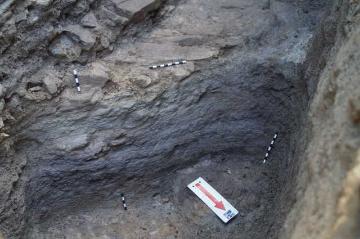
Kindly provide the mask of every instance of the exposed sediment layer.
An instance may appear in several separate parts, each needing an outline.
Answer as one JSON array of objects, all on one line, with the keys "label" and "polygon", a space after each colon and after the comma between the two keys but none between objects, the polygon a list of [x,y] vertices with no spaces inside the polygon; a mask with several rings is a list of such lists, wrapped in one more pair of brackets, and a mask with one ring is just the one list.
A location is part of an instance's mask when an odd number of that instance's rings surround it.
[{"label": "exposed sediment layer", "polygon": [[[358,3],[353,1],[335,2],[333,6],[325,1],[201,1],[105,1],[3,1],[0,5],[1,16],[0,99],[0,129],[0,237],[11,238],[176,238],[334,238],[356,236],[357,205],[358,175],[355,157],[359,143],[357,78],[358,68],[349,59],[358,63]],[[207,178],[240,212],[239,217],[226,227],[184,187],[198,175]],[[267,164],[261,163],[274,131],[279,133],[279,138]],[[188,64],[150,71],[149,66],[186,58]],[[79,71],[81,93],[76,92],[72,73],[75,68]],[[123,211],[119,194],[126,193],[129,210]],[[326,199],[330,202],[325,207],[318,202]]]}]

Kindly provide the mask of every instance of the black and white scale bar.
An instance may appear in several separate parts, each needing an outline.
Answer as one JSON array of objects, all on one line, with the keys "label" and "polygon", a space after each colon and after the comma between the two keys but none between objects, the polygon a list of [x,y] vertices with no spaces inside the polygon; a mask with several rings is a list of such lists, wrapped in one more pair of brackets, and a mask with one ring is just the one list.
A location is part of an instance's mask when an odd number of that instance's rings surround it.
[{"label": "black and white scale bar", "polygon": [[276,132],[275,135],[274,135],[269,147],[268,146],[267,151],[264,158],[263,163],[266,163],[267,159],[268,160],[270,153],[273,148],[273,146],[275,142],[276,138],[277,140],[278,135]]},{"label": "black and white scale bar", "polygon": [[125,200],[124,194],[122,192],[121,195],[122,201],[124,209],[125,210],[127,210],[127,206]]},{"label": "black and white scale bar", "polygon": [[183,61],[178,61],[165,64],[157,65],[150,66],[149,69],[154,69],[167,67],[172,66],[184,64],[188,63],[187,62],[186,60],[181,60]]},{"label": "black and white scale bar", "polygon": [[76,84],[77,90],[79,93],[81,91],[80,86],[78,75],[77,70],[74,70],[73,72]]}]

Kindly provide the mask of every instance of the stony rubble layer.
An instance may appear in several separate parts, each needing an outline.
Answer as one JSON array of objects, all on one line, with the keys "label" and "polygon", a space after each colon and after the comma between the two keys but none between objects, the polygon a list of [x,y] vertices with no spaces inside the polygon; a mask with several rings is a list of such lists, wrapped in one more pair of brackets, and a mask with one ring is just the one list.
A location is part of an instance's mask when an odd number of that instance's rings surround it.
[{"label": "stony rubble layer", "polygon": [[[99,52],[112,49],[119,36],[123,33],[122,29],[136,22],[143,20],[161,7],[163,1],[102,1],[86,0],[78,1],[72,0],[70,1],[25,1],[21,2],[11,1],[3,1],[0,6],[1,13],[0,24],[1,29],[0,42],[0,50],[2,54],[0,60],[0,105],[1,113],[4,109],[4,100],[9,101],[15,93],[29,100],[41,101],[50,99],[58,90],[53,87],[63,88],[65,81],[62,69],[70,62],[80,62],[85,63],[91,60]],[[39,87],[40,82],[44,75],[50,75],[58,76],[59,81],[53,85],[49,92]],[[3,121],[11,120],[11,112],[6,112],[0,116],[0,128],[6,127]],[[14,93],[19,84],[26,88]],[[33,76],[29,80],[29,75],[37,74],[37,78]],[[17,67],[24,64],[26,67]],[[46,89],[50,83],[47,81]],[[1,130],[6,132],[6,128]]]}]

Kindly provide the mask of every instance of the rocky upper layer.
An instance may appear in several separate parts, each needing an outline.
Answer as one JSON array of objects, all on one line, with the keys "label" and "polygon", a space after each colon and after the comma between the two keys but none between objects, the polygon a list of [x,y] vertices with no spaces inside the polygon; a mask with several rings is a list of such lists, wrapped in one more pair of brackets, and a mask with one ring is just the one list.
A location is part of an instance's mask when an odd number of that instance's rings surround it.
[{"label": "rocky upper layer", "polygon": [[[7,130],[3,128],[6,121],[10,122],[15,120],[10,112],[5,110],[5,98],[7,102],[13,97],[19,82],[26,89],[18,94],[28,99],[39,101],[52,98],[50,96],[58,93],[64,85],[61,68],[69,62],[79,62],[86,63],[91,57],[95,57],[98,53],[108,49],[112,50],[112,45],[124,31],[121,30],[132,23],[141,21],[154,11],[160,8],[162,3],[160,0],[138,1],[87,1],[78,1],[74,0],[62,1],[38,0],[16,1],[9,0],[0,2],[0,54],[0,128],[3,132],[0,136],[0,141],[7,137]],[[58,64],[62,66],[53,68],[47,72],[39,73],[35,76],[28,77],[36,72],[54,64]],[[58,79],[47,80],[46,75],[57,75]],[[40,88],[42,84],[45,89]],[[18,67],[20,63],[23,67]]]}]

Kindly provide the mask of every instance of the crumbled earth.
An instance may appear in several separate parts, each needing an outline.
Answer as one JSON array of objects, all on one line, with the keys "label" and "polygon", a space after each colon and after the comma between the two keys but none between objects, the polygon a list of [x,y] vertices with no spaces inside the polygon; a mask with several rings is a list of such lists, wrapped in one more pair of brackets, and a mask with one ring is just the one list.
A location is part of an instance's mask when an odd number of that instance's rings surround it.
[{"label": "crumbled earth", "polygon": [[[165,1],[161,0],[28,0],[24,1],[0,0],[0,239],[96,238],[111,239],[154,238],[235,238],[247,239],[298,238],[359,238],[359,164],[359,66],[359,1],[227,0],[216,1],[200,0]],[[200,176],[204,178],[239,210],[239,215],[226,226],[185,186]],[[180,60],[186,59],[188,64],[152,70],[148,66]],[[261,163],[275,131],[279,137],[267,163]],[[77,92],[72,72],[75,68],[79,73],[81,92]],[[128,210],[123,210],[120,193],[125,193]]]}]

